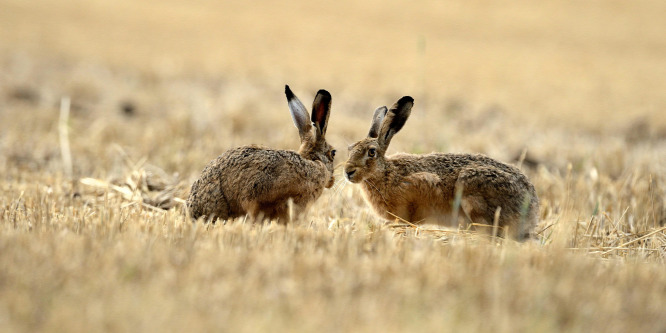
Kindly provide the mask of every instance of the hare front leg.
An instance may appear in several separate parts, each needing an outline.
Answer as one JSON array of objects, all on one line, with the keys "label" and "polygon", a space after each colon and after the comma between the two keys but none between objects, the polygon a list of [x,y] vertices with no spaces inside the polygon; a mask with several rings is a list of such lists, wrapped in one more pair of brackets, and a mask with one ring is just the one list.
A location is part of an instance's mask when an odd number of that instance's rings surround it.
[{"label": "hare front leg", "polygon": [[[455,195],[459,196],[460,207],[464,219],[467,224],[472,224],[476,230],[482,231],[491,234],[493,233],[494,219],[494,213],[497,207],[492,207],[488,199],[497,195],[493,186],[492,181],[488,182],[488,176],[484,170],[474,169],[470,169],[461,171],[455,186]],[[490,178],[498,176],[493,173]],[[497,226],[503,227],[503,222]]]},{"label": "hare front leg", "polygon": [[262,202],[255,200],[248,200],[242,203],[242,207],[249,216],[257,222],[262,222],[268,220],[277,220],[278,223],[287,223],[289,220],[288,207],[286,201],[272,202]]},{"label": "hare front leg", "polygon": [[279,223],[284,224],[288,223],[298,218],[302,214],[304,213],[307,207],[307,202],[301,202],[290,197],[289,199],[276,201],[248,201],[244,203],[244,208],[250,216],[259,221],[268,220],[273,220]]},{"label": "hare front leg", "polygon": [[487,210],[487,205],[485,200],[481,196],[473,195],[466,195],[461,198],[460,207],[463,213],[465,219],[467,223],[473,225],[475,230],[489,231],[487,227],[492,226],[492,221],[488,221],[485,214]]}]

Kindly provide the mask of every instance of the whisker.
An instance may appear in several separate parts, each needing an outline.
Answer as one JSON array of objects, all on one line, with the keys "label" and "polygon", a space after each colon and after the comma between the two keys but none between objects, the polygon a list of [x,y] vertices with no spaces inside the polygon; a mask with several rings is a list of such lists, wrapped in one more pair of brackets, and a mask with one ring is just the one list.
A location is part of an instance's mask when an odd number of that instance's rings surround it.
[{"label": "whisker", "polygon": [[346,185],[346,180],[342,179],[335,182],[333,187],[332,188],[332,195],[329,197],[328,202],[329,206],[331,206],[332,202],[333,199],[339,197],[337,196],[341,194],[342,190]]},{"label": "whisker", "polygon": [[338,192],[339,195],[341,195],[343,190],[345,189],[348,184],[348,182],[346,181],[342,181],[341,187],[340,188]]},{"label": "whisker", "polygon": [[386,199],[379,190],[373,183],[366,179],[364,181],[373,187],[377,192],[383,200],[386,205],[388,206],[388,203]]},{"label": "whisker", "polygon": [[336,193],[339,188],[341,185],[341,181],[336,181],[331,189],[334,192],[332,193]]},{"label": "whisker", "polygon": [[344,181],[345,180],[341,180],[339,179],[335,181],[333,186],[332,186],[331,190],[335,193]]},{"label": "whisker", "polygon": [[342,193],[342,191],[346,185],[346,181],[343,179],[342,179],[335,185],[334,196],[336,196],[336,197]]},{"label": "whisker", "polygon": [[334,169],[336,169],[342,166],[345,166],[343,165],[347,163],[343,161],[344,162],[340,162],[334,166]]}]

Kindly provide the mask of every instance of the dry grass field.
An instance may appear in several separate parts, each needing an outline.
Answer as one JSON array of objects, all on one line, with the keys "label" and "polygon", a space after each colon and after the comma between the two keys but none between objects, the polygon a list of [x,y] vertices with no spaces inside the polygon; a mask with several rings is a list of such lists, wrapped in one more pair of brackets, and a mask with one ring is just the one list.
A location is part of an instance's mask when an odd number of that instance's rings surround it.
[{"label": "dry grass field", "polygon": [[[397,332],[401,331],[586,332],[666,332],[666,47],[665,1],[408,1],[266,2],[83,0],[36,1],[0,0],[0,332],[190,331],[195,332]],[[411,94],[416,101],[410,120],[393,141],[389,152],[479,152],[520,166],[534,183],[541,200],[539,241],[523,243],[426,225],[418,227],[377,219],[362,200],[359,189],[340,180],[311,207],[305,217],[287,225],[250,223],[244,219],[215,224],[193,223],[185,215],[183,200],[205,164],[228,148],[252,143],[287,149],[297,149],[298,139],[282,92],[287,83],[307,105],[319,88],[330,90],[333,100],[328,139],[338,150],[337,164],[346,160],[346,146],[366,135],[373,109]]]}]

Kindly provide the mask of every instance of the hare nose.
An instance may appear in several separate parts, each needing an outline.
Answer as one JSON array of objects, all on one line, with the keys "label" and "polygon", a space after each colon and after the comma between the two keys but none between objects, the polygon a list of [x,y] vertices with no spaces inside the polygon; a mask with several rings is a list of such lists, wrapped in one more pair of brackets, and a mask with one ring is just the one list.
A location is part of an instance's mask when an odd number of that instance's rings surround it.
[{"label": "hare nose", "polygon": [[352,170],[345,170],[346,176],[349,179],[355,174],[356,170],[354,169]]}]

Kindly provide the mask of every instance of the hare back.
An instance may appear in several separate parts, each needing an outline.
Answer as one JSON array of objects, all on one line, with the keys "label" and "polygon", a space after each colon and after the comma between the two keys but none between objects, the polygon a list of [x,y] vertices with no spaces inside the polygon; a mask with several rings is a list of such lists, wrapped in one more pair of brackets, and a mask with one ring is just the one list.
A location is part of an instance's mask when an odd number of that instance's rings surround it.
[{"label": "hare back", "polygon": [[452,177],[454,180],[463,169],[474,168],[494,170],[500,171],[504,174],[520,178],[526,178],[519,169],[515,167],[501,162],[481,154],[438,153],[422,154],[413,154],[399,153],[387,157],[387,161],[398,169],[395,171],[400,175],[406,175],[418,172],[430,172],[438,175],[443,179]]},{"label": "hare back", "polygon": [[188,201],[189,213],[195,218],[202,216],[215,216],[223,219],[237,217],[249,213],[253,215],[261,214],[265,217],[272,218],[284,217],[288,199],[292,199],[297,208],[302,208],[308,203],[317,199],[321,194],[329,178],[328,171],[323,163],[305,159],[293,151],[272,149],[253,145],[231,149],[209,163],[204,169],[201,176],[193,185]]},{"label": "hare back", "polygon": [[457,182],[463,173],[468,178],[478,177],[483,178],[483,182],[498,187],[504,187],[510,185],[512,189],[523,191],[533,187],[526,176],[517,168],[480,154],[433,153],[424,155],[402,154],[391,155],[387,160],[387,167],[391,174],[395,174],[397,180],[418,173],[428,173],[436,175],[439,180],[438,186],[443,186],[446,192],[453,191]]}]

